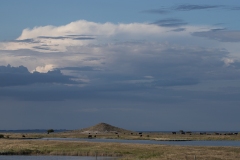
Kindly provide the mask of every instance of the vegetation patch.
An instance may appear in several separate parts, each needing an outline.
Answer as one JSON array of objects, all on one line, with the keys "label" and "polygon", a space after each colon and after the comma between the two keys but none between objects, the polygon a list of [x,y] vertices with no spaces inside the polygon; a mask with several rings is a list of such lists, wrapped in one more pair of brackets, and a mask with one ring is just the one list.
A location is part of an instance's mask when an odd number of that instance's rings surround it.
[{"label": "vegetation patch", "polygon": [[197,157],[197,160],[205,160],[203,159],[212,160],[217,160],[215,159],[224,160],[226,159],[231,160],[240,159],[240,147],[206,147],[184,146],[179,146],[157,145],[135,144],[111,143],[78,142],[59,141],[37,140],[22,140],[4,139],[0,139],[0,154],[3,155],[57,155],[80,156],[106,156],[119,157],[119,159],[126,159],[130,160],[133,159],[156,160],[160,159],[163,160],[178,159],[187,160],[191,160],[195,157]]}]

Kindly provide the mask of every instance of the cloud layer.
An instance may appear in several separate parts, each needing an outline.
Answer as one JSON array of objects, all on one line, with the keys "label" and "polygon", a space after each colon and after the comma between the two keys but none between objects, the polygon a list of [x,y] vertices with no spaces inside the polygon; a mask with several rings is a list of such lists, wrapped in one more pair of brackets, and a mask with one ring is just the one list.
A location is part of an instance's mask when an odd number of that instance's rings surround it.
[{"label": "cloud layer", "polygon": [[[130,115],[127,117],[133,117],[132,121],[138,121],[145,117],[150,124],[161,121],[171,123],[169,117],[180,123],[169,125],[177,127],[191,126],[188,118],[199,117],[194,123],[203,128],[208,122],[213,120],[210,111],[220,110],[225,113],[228,111],[225,106],[231,104],[232,109],[237,110],[239,95],[240,63],[239,59],[238,31],[233,31],[214,26],[193,26],[183,20],[174,18],[161,19],[155,23],[148,22],[142,23],[115,24],[111,23],[98,23],[81,20],[61,26],[45,26],[22,30],[22,34],[15,40],[0,43],[0,99],[2,104],[6,104],[9,114],[12,107],[20,105],[26,113],[44,114],[45,112],[59,118],[59,115],[67,115],[68,122],[78,120],[82,118],[87,119],[93,116],[97,117],[92,122],[115,120],[120,122],[123,115]],[[221,113],[214,124],[218,124],[221,120]],[[202,123],[202,115],[207,118]],[[42,116],[35,119],[38,123]],[[115,115],[119,115],[118,120]],[[9,99],[15,101],[7,101]]]},{"label": "cloud layer", "polygon": [[178,27],[187,25],[187,23],[182,20],[178,19],[176,19],[170,18],[172,19],[167,19],[159,20],[155,22],[151,23],[154,24],[164,27]]},{"label": "cloud layer", "polygon": [[239,42],[240,40],[240,31],[233,31],[223,30],[219,29],[221,30],[213,30],[201,32],[196,32],[192,34],[194,36],[203,37],[219,41],[224,42]]},{"label": "cloud layer", "polygon": [[180,5],[175,8],[175,10],[181,11],[185,11],[198,10],[209,9],[213,9],[223,7],[219,5],[193,5],[189,4],[187,5]]},{"label": "cloud layer", "polygon": [[[146,23],[115,24],[111,23],[96,23],[83,20],[74,22],[61,26],[45,26],[28,29],[23,30],[21,36],[15,40],[0,43],[1,65],[11,64],[15,66],[25,65],[31,72],[37,71],[46,74],[55,68],[61,70],[63,75],[74,76],[64,78],[74,78],[86,82],[94,86],[108,84],[128,84],[152,87],[160,86],[179,85],[197,84],[203,80],[210,79],[222,79],[232,73],[231,77],[237,77],[238,71],[232,67],[240,60],[228,51],[228,44],[224,44],[226,48],[219,48],[220,43],[229,42],[238,42],[238,31],[231,31],[218,29],[210,26],[192,26],[179,19],[162,19],[152,24]],[[205,37],[211,40],[204,40],[198,37]],[[146,76],[153,77],[147,80]],[[164,82],[169,80],[169,85]],[[68,82],[73,84],[73,81]]]},{"label": "cloud layer", "polygon": [[[230,113],[226,126],[232,125],[234,121],[238,122],[240,87],[239,78],[240,80],[239,31],[215,25],[192,25],[189,19],[179,16],[203,11],[228,10],[234,9],[236,13],[238,8],[216,5],[193,5],[185,4],[167,8],[151,9],[142,12],[152,14],[145,15],[141,12],[141,16],[156,16],[155,18],[145,22],[119,23],[104,22],[102,23],[80,20],[59,26],[47,25],[24,29],[19,37],[13,40],[0,42],[0,97],[2,110],[9,114],[0,113],[4,120],[11,122],[11,115],[19,118],[10,123],[18,127],[20,122],[29,123],[29,119],[34,119],[35,123],[31,121],[33,127],[37,124],[60,125],[59,121],[66,123],[64,127],[78,128],[77,124],[71,122],[86,122],[96,123],[100,121],[113,121],[126,124],[131,121],[132,127],[143,125],[142,118],[146,127],[163,126],[167,129],[177,128],[182,129],[186,128],[203,129],[221,128],[226,119],[221,118]],[[210,123],[213,123],[205,128],[203,128]],[[4,122],[1,126],[7,126]],[[177,13],[174,17],[173,12]]]},{"label": "cloud layer", "polygon": [[173,12],[183,12],[190,11],[207,10],[212,10],[217,9],[221,10],[236,11],[240,10],[240,8],[239,6],[235,6],[219,5],[215,5],[201,4],[203,5],[197,4],[182,4],[178,5],[166,8],[152,9],[147,10],[143,11],[142,12],[142,13],[159,14],[163,15],[172,13]]},{"label": "cloud layer", "polygon": [[18,86],[23,85],[29,85],[38,83],[39,84],[55,84],[53,83],[60,84],[78,84],[80,83],[72,80],[74,77],[68,76],[63,75],[59,70],[48,71],[47,73],[40,73],[38,72],[30,73],[27,68],[23,66],[15,67],[9,65],[7,66],[0,66],[0,81],[1,79],[0,87]]}]

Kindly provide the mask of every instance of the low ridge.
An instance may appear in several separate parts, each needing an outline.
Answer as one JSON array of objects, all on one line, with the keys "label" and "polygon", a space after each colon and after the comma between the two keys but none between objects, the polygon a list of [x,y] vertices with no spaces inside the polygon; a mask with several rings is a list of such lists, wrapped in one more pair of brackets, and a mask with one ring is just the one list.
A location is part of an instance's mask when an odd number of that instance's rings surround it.
[{"label": "low ridge", "polygon": [[133,132],[129,130],[128,130],[113,126],[109,124],[105,123],[100,123],[91,127],[86,128],[78,130],[75,130],[79,132],[84,132],[88,133],[93,132],[98,133],[105,132],[103,133],[110,132],[116,132],[120,133],[127,132]]}]

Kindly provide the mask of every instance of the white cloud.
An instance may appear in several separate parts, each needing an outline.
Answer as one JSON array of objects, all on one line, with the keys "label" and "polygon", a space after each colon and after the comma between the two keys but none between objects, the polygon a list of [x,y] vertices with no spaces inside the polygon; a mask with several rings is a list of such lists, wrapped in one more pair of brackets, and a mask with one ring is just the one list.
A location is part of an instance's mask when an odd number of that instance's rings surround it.
[{"label": "white cloud", "polygon": [[72,22],[66,25],[57,27],[58,26],[52,26],[36,27],[32,29],[24,29],[21,36],[17,39],[20,40],[28,39],[32,38],[36,38],[40,36],[50,36],[55,37],[65,35],[94,35],[107,36],[109,37],[118,34],[128,34],[135,35],[133,34],[139,35],[137,34],[146,35],[151,34],[153,35],[167,30],[167,29],[159,27],[155,25],[151,25],[143,23],[118,24],[108,23],[99,23],[91,22],[83,20],[79,20],[79,21]]},{"label": "white cloud", "polygon": [[36,71],[42,73],[48,73],[46,72],[51,71],[55,68],[57,67],[52,64],[48,64],[44,66],[40,66],[36,67],[36,69],[32,71],[32,72]]},{"label": "white cloud", "polygon": [[[1,66],[9,64],[16,66],[24,65],[31,71],[36,71],[45,73],[56,68],[89,66],[97,69],[97,71],[71,71],[73,70],[64,71],[63,74],[73,75],[80,79],[84,79],[90,83],[107,83],[111,80],[115,82],[134,82],[134,84],[151,83],[152,81],[161,79],[160,83],[174,77],[180,79],[191,76],[202,79],[208,79],[212,76],[218,77],[222,76],[219,72],[224,65],[226,66],[236,61],[228,52],[228,43],[224,44],[225,49],[221,47],[224,42],[220,42],[194,36],[190,33],[207,31],[212,28],[208,26],[184,26],[184,30],[180,32],[176,32],[171,28],[167,28],[145,23],[114,24],[112,23],[98,23],[81,20],[61,26],[48,26],[36,27],[32,29],[25,29],[17,39],[9,42],[4,42],[0,43]],[[117,75],[121,75],[128,78],[116,80]],[[231,72],[224,71],[223,74]],[[231,45],[232,50],[236,49]],[[231,74],[237,72],[233,71]],[[105,78],[109,76],[109,79]]]},{"label": "white cloud", "polygon": [[23,30],[21,35],[17,39],[13,41],[0,43],[0,50],[11,50],[28,49],[41,52],[63,52],[67,51],[67,48],[73,46],[85,46],[91,44],[104,44],[117,42],[132,41],[155,41],[159,42],[160,41],[165,42],[170,41],[173,39],[179,39],[190,36],[189,32],[204,31],[209,30],[209,27],[186,26],[184,31],[180,32],[175,32],[168,28],[162,27],[156,25],[145,23],[131,23],[127,24],[99,23],[91,22],[83,20],[79,20],[62,26],[45,26],[35,27],[32,29],[28,28]]},{"label": "white cloud", "polygon": [[223,58],[222,60],[226,66],[228,66],[232,64],[233,62],[234,64],[234,59],[227,58]]}]

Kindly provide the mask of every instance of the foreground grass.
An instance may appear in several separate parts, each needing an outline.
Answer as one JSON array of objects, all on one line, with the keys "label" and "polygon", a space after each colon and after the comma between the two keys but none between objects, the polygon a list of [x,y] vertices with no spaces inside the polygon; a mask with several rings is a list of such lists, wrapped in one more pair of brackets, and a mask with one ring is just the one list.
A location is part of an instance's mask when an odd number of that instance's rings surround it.
[{"label": "foreground grass", "polygon": [[0,139],[0,153],[19,155],[60,155],[83,156],[95,156],[96,154],[99,156],[116,156],[121,158],[119,159],[148,159],[155,160],[159,159],[164,160],[176,160],[174,159],[183,160],[192,160],[195,155],[198,160],[233,160],[240,159],[240,147],[208,147],[178,146],[156,145],[135,144],[113,143],[105,143],[83,142],[72,142],[62,141],[28,140]]}]

